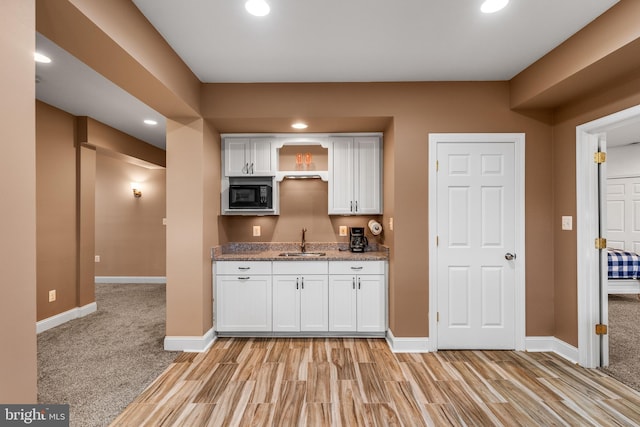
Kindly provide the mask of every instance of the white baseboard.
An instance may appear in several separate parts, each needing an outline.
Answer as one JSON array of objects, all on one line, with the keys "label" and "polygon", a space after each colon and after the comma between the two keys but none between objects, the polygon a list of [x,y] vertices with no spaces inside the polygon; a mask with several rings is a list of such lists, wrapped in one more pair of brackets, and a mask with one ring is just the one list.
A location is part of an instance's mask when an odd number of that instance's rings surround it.
[{"label": "white baseboard", "polygon": [[386,338],[387,342],[392,352],[397,353],[424,353],[429,352],[429,344],[428,337],[419,337],[399,338],[394,336],[390,329],[387,331]]},{"label": "white baseboard", "polygon": [[[525,351],[538,352],[546,351],[553,352],[572,362],[577,363],[579,357],[579,353],[578,349],[555,337],[550,336],[548,337],[525,337]],[[424,353],[430,351],[428,337],[417,337],[403,338],[395,337],[389,329],[386,335],[387,342],[393,353]]]},{"label": "white baseboard", "polygon": [[203,352],[209,349],[216,339],[216,335],[212,327],[207,333],[202,336],[166,336],[164,340],[164,349],[168,351],[199,352]]},{"label": "white baseboard", "polygon": [[577,363],[579,359],[579,349],[555,337],[549,336],[547,337],[525,337],[525,347],[526,351],[535,352],[547,351],[556,353],[566,359],[572,362]]},{"label": "white baseboard", "polygon": [[75,319],[80,318],[97,311],[97,305],[95,301],[82,307],[76,307],[72,309],[42,320],[36,323],[36,332],[40,333]]},{"label": "white baseboard", "polygon": [[134,284],[143,283],[162,284],[166,284],[166,276],[95,276],[95,283],[110,283],[123,284],[136,283]]}]

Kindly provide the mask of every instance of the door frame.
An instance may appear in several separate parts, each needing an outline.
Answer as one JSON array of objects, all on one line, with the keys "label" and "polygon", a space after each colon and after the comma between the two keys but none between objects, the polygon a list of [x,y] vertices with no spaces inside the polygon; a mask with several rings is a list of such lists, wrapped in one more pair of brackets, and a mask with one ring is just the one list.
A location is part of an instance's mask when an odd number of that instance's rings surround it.
[{"label": "door frame", "polygon": [[515,266],[515,344],[515,350],[525,350],[526,307],[525,246],[525,133],[429,133],[428,162],[429,179],[428,188],[429,217],[428,221],[429,237],[429,333],[428,345],[429,351],[438,351],[437,322],[438,300],[437,289],[437,248],[436,244],[437,226],[437,144],[442,143],[464,142],[481,143],[514,143],[515,213],[515,251],[517,255]]},{"label": "door frame", "polygon": [[[602,202],[599,197],[606,201],[606,177],[598,178],[597,169],[593,161],[593,154],[597,149],[599,134],[606,133],[607,130],[630,121],[640,120],[640,105],[638,105],[583,124],[576,127],[576,187],[577,209],[576,213],[577,225],[577,286],[578,308],[578,363],[585,368],[595,368],[601,366],[601,348],[600,341],[595,333],[594,326],[600,322],[600,314],[603,310],[606,316],[605,298],[601,298],[599,282],[607,279],[606,269],[600,267],[601,261],[593,243],[595,238],[599,237],[598,229],[599,223],[598,207]],[[608,336],[602,342],[602,346],[608,346]]]}]

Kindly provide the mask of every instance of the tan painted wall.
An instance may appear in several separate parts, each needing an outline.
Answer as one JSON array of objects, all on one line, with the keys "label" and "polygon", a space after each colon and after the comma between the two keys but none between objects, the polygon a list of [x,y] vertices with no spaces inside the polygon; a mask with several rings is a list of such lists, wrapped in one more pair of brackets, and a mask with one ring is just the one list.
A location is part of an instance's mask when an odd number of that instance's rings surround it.
[{"label": "tan painted wall", "polygon": [[[389,207],[394,217],[391,293],[391,327],[395,337],[428,336],[428,168],[428,133],[434,132],[526,132],[526,170],[527,336],[545,336],[554,334],[553,289],[552,196],[551,164],[547,161],[552,137],[550,124],[509,110],[509,88],[507,82],[473,83],[456,83],[305,84],[204,84],[202,112],[223,132],[229,131],[223,126],[243,117],[248,128],[267,128],[285,132],[288,117],[303,117],[312,124],[317,116],[327,123],[347,123],[353,117],[393,117],[393,134],[388,135],[394,149],[384,159],[392,162],[392,167],[385,166],[386,189],[391,188],[392,203],[385,199],[385,207]],[[250,232],[249,220],[222,220],[227,234],[239,229],[244,233]],[[304,221],[326,224],[326,208],[318,206]],[[272,227],[275,240],[297,238],[298,230],[282,232]],[[302,223],[295,223],[292,216],[290,229],[300,227]],[[344,219],[333,219],[333,229]],[[328,131],[316,127],[315,131]],[[363,129],[347,129],[355,132]]]},{"label": "tan painted wall", "polygon": [[[130,163],[99,151],[97,156],[96,173],[96,216],[95,223],[96,233],[95,254],[100,256],[100,262],[95,264],[95,276],[165,276],[166,248],[165,227],[161,222],[166,216],[165,168],[147,168]],[[142,197],[135,198],[130,187],[130,182],[139,182],[142,187]]]},{"label": "tan painted wall", "polygon": [[[41,320],[77,307],[76,268],[77,247],[76,234],[76,148],[74,142],[74,137],[76,118],[71,115],[42,102],[36,101],[36,132],[37,234],[37,320]],[[49,290],[56,290],[57,298],[53,303],[48,301]]]},{"label": "tan painted wall", "polygon": [[0,403],[37,403],[36,303],[36,148],[34,99],[35,95],[33,50],[35,46],[35,2],[31,0],[7,0],[2,2],[0,18],[0,53],[2,60],[0,71],[0,110],[2,114],[2,124],[0,128],[0,213],[0,293],[0,344]]}]

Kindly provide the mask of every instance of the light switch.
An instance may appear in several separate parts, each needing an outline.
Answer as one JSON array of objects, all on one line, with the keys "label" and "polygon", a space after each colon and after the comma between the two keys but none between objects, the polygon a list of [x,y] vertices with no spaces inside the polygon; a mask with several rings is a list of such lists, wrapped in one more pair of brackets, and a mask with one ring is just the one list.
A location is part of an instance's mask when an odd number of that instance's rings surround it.
[{"label": "light switch", "polygon": [[572,216],[562,216],[562,230],[572,230],[573,228],[572,220]]},{"label": "light switch", "polygon": [[392,232],[394,224],[393,219],[393,217],[390,217],[389,220],[389,228]]},{"label": "light switch", "polygon": [[254,225],[253,228],[253,236],[261,236],[261,226],[257,225]]},{"label": "light switch", "polygon": [[101,262],[101,260],[100,255],[95,255],[95,260],[93,260],[97,263]]},{"label": "light switch", "polygon": [[339,236],[347,236],[347,226],[339,226]]}]

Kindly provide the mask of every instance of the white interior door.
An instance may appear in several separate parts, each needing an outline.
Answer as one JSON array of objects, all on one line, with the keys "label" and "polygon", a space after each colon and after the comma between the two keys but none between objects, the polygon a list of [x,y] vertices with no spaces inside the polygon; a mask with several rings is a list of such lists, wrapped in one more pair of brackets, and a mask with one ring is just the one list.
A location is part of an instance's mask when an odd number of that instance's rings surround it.
[{"label": "white interior door", "polygon": [[516,348],[515,289],[515,265],[518,261],[516,251],[515,142],[439,142],[436,149],[438,165],[437,178],[437,234],[438,238],[437,255],[437,307],[439,320],[437,326],[437,345],[439,349],[512,349]]}]

